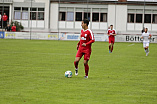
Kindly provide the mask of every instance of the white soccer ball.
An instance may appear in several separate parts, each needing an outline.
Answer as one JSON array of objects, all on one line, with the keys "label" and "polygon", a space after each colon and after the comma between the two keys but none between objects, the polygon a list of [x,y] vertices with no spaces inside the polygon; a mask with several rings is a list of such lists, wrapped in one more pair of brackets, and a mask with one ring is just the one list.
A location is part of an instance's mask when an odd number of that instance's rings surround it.
[{"label": "white soccer ball", "polygon": [[66,71],[65,73],[65,77],[70,78],[72,77],[72,72],[70,71]]}]

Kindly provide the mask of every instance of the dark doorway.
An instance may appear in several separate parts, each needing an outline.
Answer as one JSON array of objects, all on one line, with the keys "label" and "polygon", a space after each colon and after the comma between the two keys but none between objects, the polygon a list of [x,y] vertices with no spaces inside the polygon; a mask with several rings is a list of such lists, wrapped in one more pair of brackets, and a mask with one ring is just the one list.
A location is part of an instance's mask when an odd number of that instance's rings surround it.
[{"label": "dark doorway", "polygon": [[[5,12],[8,17],[7,23],[8,21],[9,23],[9,6],[3,6],[5,7],[1,6],[0,7],[0,16],[1,14],[0,18],[1,16],[0,21],[0,28],[2,28],[2,17]],[[3,10],[4,10],[4,11],[3,12]],[[4,27],[3,26],[3,28],[4,28]]]}]

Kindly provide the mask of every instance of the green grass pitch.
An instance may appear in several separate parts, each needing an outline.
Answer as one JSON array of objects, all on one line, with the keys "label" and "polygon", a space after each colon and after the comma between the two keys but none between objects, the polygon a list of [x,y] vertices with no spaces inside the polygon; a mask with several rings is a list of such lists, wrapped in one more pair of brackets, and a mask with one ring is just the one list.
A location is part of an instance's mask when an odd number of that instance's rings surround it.
[{"label": "green grass pitch", "polygon": [[[79,64],[79,75],[77,76],[74,75],[74,67],[73,63],[77,51],[76,48],[77,41],[63,41],[41,40],[20,40],[0,39],[0,104],[157,104],[157,44],[150,44],[150,53],[146,58],[142,43],[115,43],[113,53],[108,53],[108,42],[95,42],[92,47],[92,54],[89,63],[90,70],[88,79],[84,79],[84,69],[83,60],[82,58]],[[64,78],[64,72],[70,69],[73,73],[73,78]]]}]

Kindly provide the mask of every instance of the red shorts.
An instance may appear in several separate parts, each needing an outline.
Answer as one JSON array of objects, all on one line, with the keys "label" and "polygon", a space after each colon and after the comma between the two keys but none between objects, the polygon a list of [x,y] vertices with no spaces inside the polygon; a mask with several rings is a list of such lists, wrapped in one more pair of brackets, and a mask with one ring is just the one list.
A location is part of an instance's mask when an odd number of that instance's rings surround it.
[{"label": "red shorts", "polygon": [[81,59],[84,54],[84,60],[89,60],[90,59],[91,51],[91,50],[86,49],[88,50],[83,50],[79,49],[77,52],[76,57],[81,57]]},{"label": "red shorts", "polygon": [[109,43],[113,43],[114,45],[115,38],[109,38]]}]

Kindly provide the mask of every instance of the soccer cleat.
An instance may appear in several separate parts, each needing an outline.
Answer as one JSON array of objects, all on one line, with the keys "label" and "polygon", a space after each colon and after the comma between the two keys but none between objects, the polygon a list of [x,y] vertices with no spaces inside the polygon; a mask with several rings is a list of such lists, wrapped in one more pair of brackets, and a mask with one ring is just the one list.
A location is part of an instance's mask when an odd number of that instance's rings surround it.
[{"label": "soccer cleat", "polygon": [[146,56],[148,56],[148,53],[146,53]]},{"label": "soccer cleat", "polygon": [[109,53],[113,53],[110,51],[109,49]]},{"label": "soccer cleat", "polygon": [[77,77],[78,73],[78,69],[75,69],[75,74]]},{"label": "soccer cleat", "polygon": [[149,52],[148,53],[147,51],[146,56],[148,56]]},{"label": "soccer cleat", "polygon": [[88,76],[83,77],[86,79],[88,79]]}]

